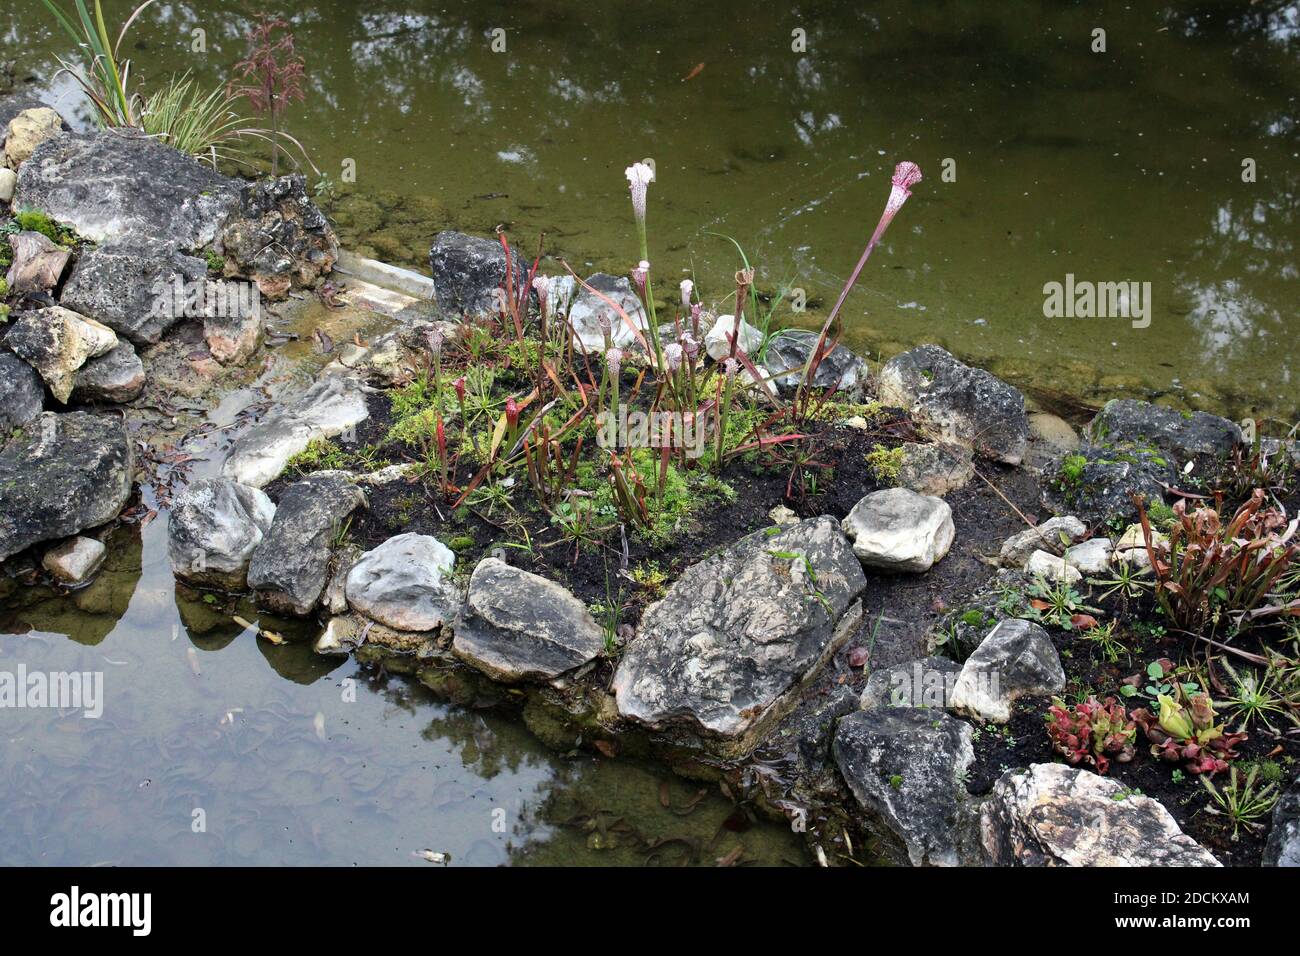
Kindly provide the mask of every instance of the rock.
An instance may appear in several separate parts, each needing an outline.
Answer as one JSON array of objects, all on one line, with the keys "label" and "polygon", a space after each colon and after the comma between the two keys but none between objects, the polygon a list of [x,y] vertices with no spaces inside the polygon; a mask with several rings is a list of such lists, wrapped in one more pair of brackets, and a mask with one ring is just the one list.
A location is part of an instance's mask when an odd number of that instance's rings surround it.
[{"label": "rock", "polygon": [[71,254],[70,250],[53,242],[42,233],[24,231],[8,236],[13,255],[12,264],[6,276],[6,281],[11,292],[16,293],[44,292],[56,288]]},{"label": "rock", "polygon": [[962,857],[961,824],[962,806],[967,796],[964,777],[974,758],[970,726],[943,713],[916,708],[881,707],[853,713],[839,720],[832,747],[835,762],[860,806],[892,832],[902,843],[912,866],[959,866]]},{"label": "rock", "polygon": [[892,488],[870,493],[862,498],[842,521],[842,528],[853,544],[853,551],[863,565],[884,570],[918,572],[926,571],[947,554],[955,535],[950,507],[940,498],[921,495],[903,488]]},{"label": "rock", "polygon": [[1088,532],[1086,527],[1076,516],[1052,517],[1037,526],[1029,528],[1008,538],[1001,546],[999,559],[1003,566],[1021,568],[1035,551],[1041,550],[1053,555],[1062,555],[1068,545],[1082,538]]},{"label": "rock", "polygon": [[1062,764],[1040,764],[1008,771],[999,778],[981,812],[980,839],[988,864],[996,866],[1168,867],[1190,866],[1211,867],[1220,865],[1210,853],[1183,833],[1170,813],[1155,800],[1128,790],[1117,781]]},{"label": "rock", "polygon": [[124,425],[115,417],[101,418],[81,411],[63,414],[43,413],[23,428],[23,437],[0,450],[0,561],[36,543],[67,537],[115,519],[131,494],[133,471],[132,445]]},{"label": "rock", "polygon": [[68,278],[60,300],[63,304],[103,323],[139,346],[156,344],[170,327],[186,315],[201,316],[205,307],[200,299],[205,288],[207,269],[205,260],[180,253],[171,243],[147,237],[132,237],[125,240],[108,242],[83,252]]},{"label": "rock", "polygon": [[14,202],[16,206],[41,209],[58,221],[71,227],[81,236],[96,242],[125,237],[159,241],[188,251],[210,246],[238,204],[239,185],[190,156],[147,137],[118,129],[56,136],[42,142],[20,169]]},{"label": "rock", "polygon": [[1280,867],[1300,867],[1300,779],[1296,780],[1278,801],[1273,810],[1272,825],[1263,853],[1261,865]]},{"label": "rock", "polygon": [[42,560],[43,567],[61,583],[74,587],[87,583],[104,563],[107,550],[104,544],[98,540],[91,538],[76,536],[47,551]]},{"label": "rock", "polygon": [[53,396],[60,402],[66,404],[71,394],[78,370],[90,359],[107,353],[117,345],[117,338],[111,329],[66,308],[54,306],[24,312],[11,328],[5,343],[13,352],[33,366],[48,385]]},{"label": "rock", "polygon": [[407,532],[391,538],[361,556],[351,568],[346,579],[346,599],[351,607],[368,618],[402,631],[431,631],[444,625],[454,616],[458,595],[450,579],[455,559],[454,554],[435,537]]},{"label": "rock", "polygon": [[898,486],[922,495],[941,497],[966,485],[976,475],[970,450],[960,445],[941,443],[922,444],[908,443],[903,446],[903,457],[898,470],[897,481]]},{"label": "rock", "polygon": [[242,185],[237,209],[221,235],[221,243],[227,258],[226,272],[247,276],[254,281],[262,294],[270,298],[283,298],[290,288],[312,287],[333,268],[339,253],[337,238],[324,215],[307,196],[305,177],[295,174],[268,180],[260,180]]},{"label": "rock", "polygon": [[1058,454],[1075,450],[1081,445],[1079,436],[1070,424],[1058,416],[1042,411],[1033,411],[1028,414],[1029,433],[1033,441],[1042,443],[1050,452]]},{"label": "rock", "polygon": [[[255,295],[251,300],[257,304],[252,309],[246,310],[241,308],[217,310],[219,314],[205,315],[203,329],[204,339],[214,359],[224,365],[244,365],[262,344],[263,324],[259,295]],[[241,296],[226,296],[225,302],[238,302]],[[227,288],[235,283],[222,283]]]},{"label": "rock", "polygon": [[768,517],[775,525],[783,527],[799,523],[800,519],[796,512],[782,504],[774,507],[768,512]]},{"label": "rock", "polygon": [[1112,549],[1111,539],[1104,537],[1090,539],[1067,549],[1064,556],[1066,562],[1084,575],[1095,575],[1108,571]]},{"label": "rock", "polygon": [[[803,379],[803,372],[818,341],[819,333],[798,329],[787,329],[778,333],[769,341],[765,355],[764,364],[767,371],[775,376],[774,381],[780,392],[792,392]],[[856,398],[864,392],[870,381],[870,373],[865,362],[843,345],[836,345],[821,361],[812,383],[815,388],[837,388],[837,394],[846,398]]]},{"label": "rock", "polygon": [[965,661],[954,685],[949,704],[951,708],[977,718],[1003,723],[1010,720],[1010,704],[1021,696],[1058,694],[1064,689],[1065,677],[1057,651],[1043,628],[1031,622],[1018,619],[1007,619],[999,623]]},{"label": "rock", "polygon": [[292,457],[303,450],[314,440],[339,435],[367,418],[369,414],[360,383],[346,375],[323,377],[293,404],[276,408],[266,418],[237,439],[223,466],[222,475],[259,489],[280,475]]},{"label": "rock", "polygon": [[1112,448],[1155,448],[1172,460],[1173,467],[1180,469],[1188,462],[1196,462],[1196,473],[1204,475],[1216,473],[1219,467],[1243,441],[1239,425],[1226,419],[1200,411],[1188,414],[1143,401],[1128,399],[1113,399],[1105,405],[1088,426],[1087,433],[1092,444]]},{"label": "rock", "polygon": [[[429,253],[430,267],[439,306],[452,315],[496,315],[498,311],[497,295],[506,277],[506,255],[500,242],[471,236],[453,231],[444,231],[435,236]],[[515,288],[519,290],[525,279],[526,269],[513,249],[511,259]]]},{"label": "rock", "polygon": [[387,388],[408,381],[427,367],[431,358],[429,336],[437,333],[448,339],[456,333],[457,325],[451,322],[419,320],[411,324],[376,337],[368,347],[354,352],[342,351],[339,360],[345,367],[354,369],[368,380]]},{"label": "rock", "polygon": [[76,372],[71,396],[72,400],[82,403],[125,403],[134,400],[143,390],[146,380],[143,363],[129,341],[122,340],[112,349],[103,355],[89,360]]},{"label": "rock", "polygon": [[[1147,569],[1151,567],[1150,555],[1146,547],[1144,532],[1140,524],[1135,523],[1127,527],[1124,533],[1115,543],[1111,556],[1113,562],[1129,564],[1138,569]],[[1161,532],[1152,529],[1152,545],[1157,548],[1168,541],[1168,536]]]},{"label": "rock", "polygon": [[43,106],[21,111],[10,120],[6,129],[4,141],[4,152],[12,169],[20,169],[22,164],[31,157],[37,147],[46,140],[61,134],[63,127],[62,117],[54,110]]},{"label": "rock", "polygon": [[[710,358],[720,362],[731,355],[731,338],[736,329],[736,318],[732,315],[719,315],[710,329],[705,333],[704,340],[705,349]],[[750,356],[754,356],[762,345],[763,335],[761,331],[751,325],[742,318],[736,345],[739,350]]]},{"label": "rock", "polygon": [[210,586],[232,591],[242,591],[246,588],[248,567],[254,553],[271,527],[276,507],[262,491],[222,478],[206,478],[193,481],[175,497],[169,519],[168,555],[174,576],[199,586]]},{"label": "rock", "polygon": [[1064,558],[1042,550],[1036,550],[1031,554],[1024,567],[1025,572],[1035,578],[1042,578],[1050,582],[1057,583],[1063,582],[1070,585],[1078,583],[1082,578],[1080,571],[1068,563]]},{"label": "rock", "polygon": [[712,750],[735,755],[749,750],[769,727],[792,707],[802,682],[811,678],[849,637],[861,614],[857,599],[866,584],[861,567],[833,519],[825,516],[804,521],[771,535],[770,529],[749,535],[727,549],[688,568],[661,599],[648,608],[615,673],[613,686],[620,714],[654,729],[681,726],[704,735]]},{"label": "rock", "polygon": [[320,602],[323,609],[330,614],[339,615],[345,614],[349,609],[346,597],[346,581],[351,569],[362,554],[360,547],[351,543],[346,543],[335,549],[328,580]]},{"label": "rock", "polygon": [[[574,331],[574,345],[587,353],[603,353],[606,347],[604,335],[600,327],[600,315],[607,315],[610,325],[610,339],[614,347],[626,350],[640,344],[637,334],[629,325],[629,321],[644,334],[649,327],[643,307],[628,279],[598,272],[587,280],[587,284],[595,293],[584,287],[577,294],[569,309],[569,321]],[[627,321],[604,299],[609,299],[626,313]]]},{"label": "rock", "polygon": [[859,702],[859,707],[864,710],[879,706],[894,707],[922,707],[937,710],[946,709],[961,666],[949,658],[931,656],[871,672]]},{"label": "rock", "polygon": [[1113,519],[1130,519],[1136,516],[1135,495],[1148,501],[1163,500],[1164,486],[1175,481],[1175,470],[1161,454],[1147,449],[1116,450],[1084,445],[1077,451],[1054,462],[1046,469],[1048,498],[1092,524],[1110,523]]},{"label": "rock", "polygon": [[0,446],[13,429],[22,427],[40,415],[43,409],[45,391],[41,378],[32,366],[12,353],[5,351],[0,353]]},{"label": "rock", "polygon": [[967,366],[936,345],[923,345],[894,357],[881,368],[878,385],[878,397],[882,404],[906,409],[916,424],[933,437],[969,447],[980,456],[1015,465],[1023,461],[1028,439],[1028,423],[1022,393],[985,371]]},{"label": "rock", "polygon": [[269,529],[254,552],[248,570],[248,585],[256,591],[259,604],[278,612],[304,616],[313,610],[324,591],[334,546],[349,513],[366,504],[365,494],[354,484],[342,475],[322,473],[310,476],[290,486],[281,497]]},{"label": "rock", "polygon": [[455,627],[453,649],[457,656],[497,681],[512,683],[528,680],[551,680],[598,657],[604,649],[604,634],[583,603],[560,585],[538,575],[519,570],[493,557],[480,561],[471,576],[465,608]]},{"label": "rock", "polygon": [[12,202],[17,180],[16,173],[12,170],[4,167],[0,167],[0,201],[7,204]]}]

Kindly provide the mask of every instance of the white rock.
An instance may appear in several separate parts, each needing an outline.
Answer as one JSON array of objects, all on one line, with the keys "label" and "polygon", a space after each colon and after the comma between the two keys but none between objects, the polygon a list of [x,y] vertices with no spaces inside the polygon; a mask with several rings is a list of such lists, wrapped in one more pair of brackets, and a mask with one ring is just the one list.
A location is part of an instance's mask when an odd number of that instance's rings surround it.
[{"label": "white rock", "polygon": [[0,202],[8,203],[12,201],[17,178],[16,173],[11,169],[0,167]]},{"label": "white rock", "polygon": [[[603,313],[609,318],[611,345],[625,350],[639,343],[637,332],[629,326],[629,322],[644,335],[649,326],[644,310],[627,278],[616,277],[601,273],[588,278],[587,284],[595,292],[580,288],[569,307],[568,318],[574,332],[574,346],[587,353],[603,353],[606,347],[603,333],[600,327],[600,317]],[[627,316],[626,321],[610,303],[616,304]]]},{"label": "white rock", "polygon": [[10,167],[16,169],[31,156],[37,146],[46,139],[62,133],[62,119],[55,110],[45,107],[38,107],[21,111],[9,122],[4,143],[4,150],[8,157]]},{"label": "white rock", "polygon": [[940,498],[921,495],[906,489],[892,488],[871,493],[860,500],[842,522],[842,528],[853,544],[854,552],[865,566],[894,571],[926,571],[947,554],[955,535],[950,506]]},{"label": "white rock", "polygon": [[241,591],[246,586],[248,568],[253,555],[273,523],[276,507],[263,491],[222,478],[196,480],[175,497],[169,518],[168,554],[174,577],[196,584]]},{"label": "white rock", "polygon": [[1111,539],[1102,537],[1090,539],[1067,549],[1064,556],[1066,562],[1084,574],[1100,574],[1108,569],[1112,546]]},{"label": "white rock", "polygon": [[456,595],[449,578],[456,559],[452,551],[432,536],[407,533],[389,539],[361,556],[348,572],[345,591],[348,603],[353,609],[378,622],[403,631],[428,631],[440,626],[451,618],[456,609]]},{"label": "white rock", "polygon": [[[705,336],[705,348],[708,355],[716,361],[720,361],[731,355],[731,346],[730,337],[736,328],[736,318],[732,315],[720,315]],[[736,348],[752,357],[762,345],[763,336],[761,331],[742,319]]]},{"label": "white rock", "polygon": [[1087,528],[1076,516],[1052,517],[1034,528],[1029,528],[1010,537],[1002,544],[1000,551],[1000,561],[1005,567],[1021,568],[1035,550],[1044,550],[1051,554],[1060,555],[1068,544],[1072,544],[1086,534]]},{"label": "white rock", "polygon": [[1082,575],[1077,568],[1067,563],[1064,558],[1042,550],[1035,550],[1025,564],[1024,571],[1032,576],[1041,577],[1051,582],[1063,582],[1067,584],[1074,584],[1082,580]]},{"label": "white rock", "polygon": [[[1136,523],[1129,526],[1119,540],[1115,542],[1111,557],[1112,562],[1128,564],[1139,569],[1151,568],[1150,557],[1146,549],[1144,536],[1141,525]],[[1152,534],[1152,544],[1158,549],[1161,544],[1167,543],[1168,539],[1166,535],[1153,529]]]},{"label": "white rock", "polygon": [[106,556],[106,548],[103,543],[95,539],[77,536],[47,551],[42,559],[42,563],[46,570],[62,583],[75,586],[86,582],[101,568]]},{"label": "white rock", "polygon": [[1054,694],[1064,690],[1065,678],[1058,652],[1044,629],[1034,623],[1018,619],[1006,619],[996,626],[965,661],[955,681],[949,700],[949,708],[979,718],[1003,723],[1010,720],[1012,703],[1021,696]]}]

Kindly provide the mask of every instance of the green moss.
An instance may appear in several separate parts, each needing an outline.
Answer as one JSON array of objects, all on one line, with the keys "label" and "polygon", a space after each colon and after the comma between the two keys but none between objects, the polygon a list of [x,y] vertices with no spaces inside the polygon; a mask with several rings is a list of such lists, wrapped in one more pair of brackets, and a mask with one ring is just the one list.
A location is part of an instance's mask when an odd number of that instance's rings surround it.
[{"label": "green moss", "polygon": [[40,233],[54,242],[68,246],[75,245],[77,238],[74,231],[61,226],[45,213],[39,210],[27,209],[16,212],[15,221],[19,231],[30,231]]},{"label": "green moss", "polygon": [[388,464],[372,446],[366,446],[353,450],[348,450],[327,439],[315,439],[305,449],[292,457],[287,464],[288,469],[299,475],[303,475],[318,471],[343,470],[364,473],[376,471]]},{"label": "green moss", "polygon": [[865,456],[869,468],[879,482],[891,484],[896,483],[904,456],[904,447],[900,446],[893,449],[878,444]]},{"label": "green moss", "polygon": [[1147,504],[1147,513],[1153,527],[1157,530],[1167,532],[1176,519],[1173,509],[1162,500],[1154,500]]},{"label": "green moss", "polygon": [[204,254],[208,270],[213,273],[223,273],[225,268],[225,257],[213,251],[209,251]]},{"label": "green moss", "polygon": [[1078,484],[1088,463],[1088,459],[1084,456],[1079,454],[1067,455],[1062,461],[1060,468],[1060,480],[1062,484],[1071,487]]},{"label": "green moss", "polygon": [[475,540],[471,537],[466,535],[462,535],[453,538],[448,542],[448,546],[453,552],[460,553],[470,550],[475,546]]}]

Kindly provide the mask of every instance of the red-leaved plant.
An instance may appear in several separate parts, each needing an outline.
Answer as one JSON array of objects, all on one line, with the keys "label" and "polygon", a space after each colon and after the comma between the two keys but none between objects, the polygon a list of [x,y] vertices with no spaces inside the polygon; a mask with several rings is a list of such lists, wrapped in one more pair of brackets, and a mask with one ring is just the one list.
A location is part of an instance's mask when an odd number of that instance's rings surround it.
[{"label": "red-leaved plant", "polygon": [[270,118],[272,157],[272,176],[278,176],[278,157],[282,149],[280,123],[283,112],[294,101],[306,101],[302,83],[305,76],[305,60],[295,51],[294,37],[286,20],[260,13],[246,35],[251,47],[246,58],[236,63],[234,68],[243,84],[231,83],[231,94],[246,97],[253,110]]},{"label": "red-leaved plant", "polygon": [[1093,696],[1086,701],[1069,707],[1059,698],[1053,698],[1046,719],[1048,733],[1054,750],[1062,755],[1070,765],[1089,764],[1100,774],[1106,774],[1112,756],[1117,762],[1126,763],[1133,758],[1135,751],[1136,725],[1126,712],[1123,704],[1114,697],[1108,697],[1101,703]]},{"label": "red-leaved plant", "polygon": [[1210,775],[1228,769],[1229,762],[1239,756],[1236,747],[1248,739],[1247,733],[1228,733],[1222,724],[1215,724],[1216,713],[1209,695],[1202,693],[1187,694],[1180,685],[1174,684],[1172,695],[1160,694],[1157,698],[1160,713],[1154,713],[1148,708],[1138,708],[1131,715],[1151,743],[1151,754],[1167,762],[1184,764],[1189,773]]}]

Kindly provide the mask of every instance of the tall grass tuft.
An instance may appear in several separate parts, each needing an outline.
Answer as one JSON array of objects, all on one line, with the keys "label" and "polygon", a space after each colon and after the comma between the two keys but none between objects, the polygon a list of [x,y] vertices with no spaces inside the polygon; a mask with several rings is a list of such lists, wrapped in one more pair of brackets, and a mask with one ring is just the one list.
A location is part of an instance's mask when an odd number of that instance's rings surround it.
[{"label": "tall grass tuft", "polygon": [[74,0],[73,10],[69,13],[53,0],[41,0],[82,51],[85,61],[78,65],[59,59],[60,66],[78,83],[94,105],[96,118],[103,127],[139,127],[144,102],[140,94],[130,92],[130,60],[118,60],[118,51],[130,27],[143,11],[156,0],[146,0],[134,9],[120,30],[115,42],[110,40],[100,0],[95,0],[93,15],[84,0]]}]

